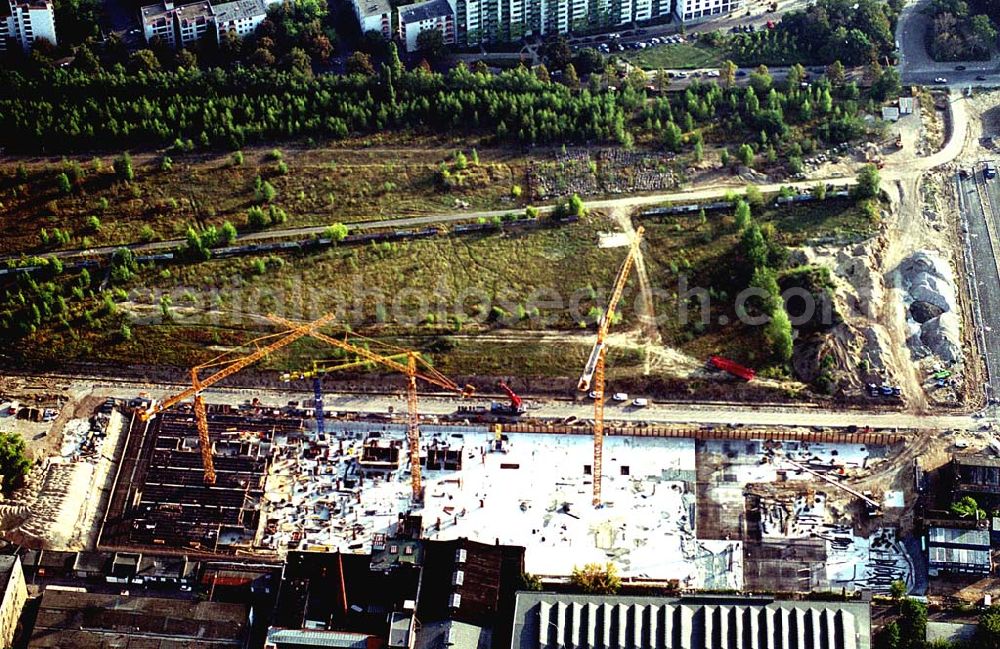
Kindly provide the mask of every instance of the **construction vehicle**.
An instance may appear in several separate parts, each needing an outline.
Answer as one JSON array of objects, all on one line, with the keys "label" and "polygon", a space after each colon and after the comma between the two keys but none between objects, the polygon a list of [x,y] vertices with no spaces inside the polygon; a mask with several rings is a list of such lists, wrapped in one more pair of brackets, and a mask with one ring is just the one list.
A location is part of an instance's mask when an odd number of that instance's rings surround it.
[{"label": "construction vehicle", "polygon": [[[415,504],[423,501],[421,476],[418,404],[416,387],[418,379],[467,398],[476,392],[472,385],[461,387],[433,368],[416,351],[391,348],[393,355],[403,354],[406,358],[405,364],[393,359],[391,355],[378,354],[363,346],[329,336],[319,331],[317,326],[308,330],[307,335],[353,355],[407,376],[407,434],[409,450],[412,497]],[[273,315],[268,315],[271,321],[287,327],[294,327],[298,326],[295,322]],[[384,347],[391,347],[377,341],[357,336],[351,336],[372,344]]]},{"label": "construction vehicle", "polygon": [[525,407],[522,398],[518,395],[503,381],[498,381],[498,387],[508,396],[509,402],[506,404],[495,402],[491,404],[491,413],[499,415],[509,415],[516,416],[525,413]]},{"label": "construction vehicle", "polygon": [[[321,434],[325,433],[325,412],[323,402],[322,379],[325,374],[329,373],[373,365],[372,361],[365,359],[354,359],[356,360],[339,363],[313,361],[311,370],[283,373],[281,377],[283,381],[287,383],[296,380],[312,379],[314,399],[314,418],[316,422],[317,432]],[[398,354],[387,357],[400,362],[406,360],[406,354]]]},{"label": "construction vehicle", "polygon": [[586,366],[578,384],[578,389],[585,393],[593,387],[591,394],[594,399],[595,414],[593,432],[594,436],[593,495],[592,503],[595,508],[601,505],[602,470],[605,392],[604,370],[607,347],[606,338],[631,269],[634,264],[645,229],[640,226],[637,230],[617,276],[606,310],[598,322],[597,337]]},{"label": "construction vehicle", "polygon": [[709,356],[709,363],[715,368],[747,381],[752,381],[755,377],[755,371],[731,360],[717,355]]},{"label": "construction vehicle", "polygon": [[[333,320],[335,315],[328,314],[310,323],[294,324],[286,322],[279,323],[288,327],[287,331],[258,338],[248,343],[258,347],[256,351],[246,356],[235,358],[227,358],[231,353],[221,355],[206,363],[191,368],[190,372],[192,387],[159,402],[153,402],[147,407],[137,412],[142,421],[148,421],[156,415],[187,399],[192,397],[204,473],[203,481],[210,486],[216,483],[216,477],[209,434],[206,410],[202,394],[206,388],[234,374],[274,352],[309,334],[315,333],[319,328]],[[217,367],[223,368],[205,378],[200,378],[200,371]],[[258,346],[259,342],[274,338],[278,339],[262,347]]]}]

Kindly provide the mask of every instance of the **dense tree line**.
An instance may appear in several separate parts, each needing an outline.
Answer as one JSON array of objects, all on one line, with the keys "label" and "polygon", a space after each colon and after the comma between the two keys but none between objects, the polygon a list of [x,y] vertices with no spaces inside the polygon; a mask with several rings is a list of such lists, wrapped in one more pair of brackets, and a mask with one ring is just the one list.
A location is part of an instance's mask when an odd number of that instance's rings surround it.
[{"label": "dense tree line", "polygon": [[834,87],[826,78],[803,88],[799,82],[804,72],[800,67],[791,69],[789,82],[776,85],[764,67],[752,74],[748,87],[693,83],[682,92],[652,100],[639,111],[639,120],[651,133],[659,134],[667,150],[681,151],[685,146],[695,148],[701,141],[701,129],[714,129],[723,134],[725,140],[745,140],[736,157],[743,164],[750,167],[757,153],[773,158],[780,153],[797,158],[814,150],[819,144],[816,138],[828,143],[840,143],[857,139],[867,132],[861,113],[863,104],[860,90],[853,82]]},{"label": "dense tree line", "polygon": [[634,93],[575,93],[562,85],[543,82],[524,69],[493,76],[459,68],[446,75],[383,66],[379,76],[312,76],[266,69],[153,71],[130,74],[119,66],[109,71],[86,72],[60,69],[0,73],[0,118],[4,145],[15,151],[57,151],[169,145],[174,142],[236,149],[253,142],[302,137],[342,138],[349,134],[401,129],[495,133],[500,140],[532,142],[626,141],[629,110],[635,110],[644,98]]},{"label": "dense tree line", "polygon": [[[930,38],[930,50],[934,58],[939,61],[988,60],[992,49],[996,46],[998,32],[994,23],[986,12],[988,5],[981,4],[973,8],[964,0],[934,0],[928,10],[933,17]],[[1000,13],[995,8],[993,14]]]},{"label": "dense tree line", "polygon": [[837,59],[849,66],[861,65],[890,56],[895,49],[894,28],[902,4],[900,0],[819,0],[805,9],[787,13],[774,29],[733,36],[731,49],[735,60],[742,65],[768,64],[777,65],[831,63]]}]

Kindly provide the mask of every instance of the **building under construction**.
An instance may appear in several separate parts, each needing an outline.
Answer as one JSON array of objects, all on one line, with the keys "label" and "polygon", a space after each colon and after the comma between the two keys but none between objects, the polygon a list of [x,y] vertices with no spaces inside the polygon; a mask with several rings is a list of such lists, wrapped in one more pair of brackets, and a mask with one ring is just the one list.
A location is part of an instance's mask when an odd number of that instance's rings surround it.
[{"label": "building under construction", "polygon": [[180,406],[146,422],[134,417],[99,542],[101,548],[153,549],[159,552],[170,549],[193,553],[227,554],[251,548],[259,527],[261,502],[270,465],[270,455],[275,442],[293,439],[303,431],[303,419],[258,407],[235,409],[225,406],[210,406],[208,410],[209,429],[217,477],[215,485],[205,485],[197,432],[189,406]]}]

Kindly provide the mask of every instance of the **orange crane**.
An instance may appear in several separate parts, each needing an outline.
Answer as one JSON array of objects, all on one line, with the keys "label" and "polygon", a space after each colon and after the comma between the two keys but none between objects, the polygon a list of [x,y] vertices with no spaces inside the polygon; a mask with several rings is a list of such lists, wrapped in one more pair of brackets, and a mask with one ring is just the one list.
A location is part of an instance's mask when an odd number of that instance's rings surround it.
[{"label": "orange crane", "polygon": [[[190,368],[192,387],[156,403],[138,413],[141,420],[146,421],[180,402],[192,397],[204,472],[204,482],[209,485],[215,484],[216,479],[205,406],[202,396],[203,390],[243,369],[274,352],[311,333],[334,319],[334,314],[328,314],[310,323],[292,325],[287,331],[262,337],[250,342],[251,345],[267,339],[278,337],[278,339],[262,347],[258,346],[254,352],[246,356],[234,359],[224,358],[230,354],[222,355],[206,363]],[[202,370],[220,366],[223,368],[203,379],[198,376]]]},{"label": "orange crane", "polygon": [[[309,331],[308,335],[338,348],[407,376],[407,436],[409,448],[411,485],[414,502],[422,502],[422,489],[419,450],[419,425],[416,383],[418,379],[459,394],[464,398],[471,396],[476,391],[473,386],[467,385],[463,388],[430,366],[415,350],[395,350],[406,354],[406,364],[401,363],[390,356],[385,356],[346,341],[331,337],[313,329]],[[270,314],[269,319],[278,324],[291,328],[298,327],[298,323]]]},{"label": "orange crane", "polygon": [[604,373],[607,348],[606,337],[636,256],[645,230],[641,225],[637,230],[626,257],[618,273],[607,308],[598,324],[597,338],[578,385],[579,391],[587,391],[593,385],[591,395],[594,400],[595,413],[594,419],[593,504],[597,508],[601,503],[602,467],[604,423],[604,394],[605,386]]}]

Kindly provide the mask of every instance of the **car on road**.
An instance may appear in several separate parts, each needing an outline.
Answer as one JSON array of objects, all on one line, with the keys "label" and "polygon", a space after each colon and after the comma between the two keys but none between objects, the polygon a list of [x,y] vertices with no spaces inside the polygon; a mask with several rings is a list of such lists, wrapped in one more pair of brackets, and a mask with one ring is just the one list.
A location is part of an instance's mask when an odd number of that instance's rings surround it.
[{"label": "car on road", "polygon": [[612,399],[617,402],[626,402],[629,398],[627,393],[622,392],[618,392],[613,394]]},{"label": "car on road", "polygon": [[986,81],[987,79],[988,78],[984,75],[978,75],[974,78],[978,81]]},{"label": "car on road", "polygon": [[736,72],[736,76],[739,77],[745,77],[747,74],[745,70],[739,70]]},{"label": "car on road", "polygon": [[637,398],[632,401],[632,405],[635,407],[646,407],[648,404],[648,400],[645,398]]},{"label": "car on road", "polygon": [[968,448],[969,445],[968,442],[959,440],[954,443],[954,446],[959,449],[963,449]]},{"label": "car on road", "polygon": [[959,65],[955,67],[956,72],[957,71],[964,71],[966,70],[966,66],[962,65]]},{"label": "car on road", "polygon": [[936,77],[934,80],[935,83],[940,84],[945,84],[948,82],[947,78],[943,77]]},{"label": "car on road", "polygon": [[592,391],[589,393],[589,397],[592,399],[597,399],[598,397],[598,395],[596,391]]}]

